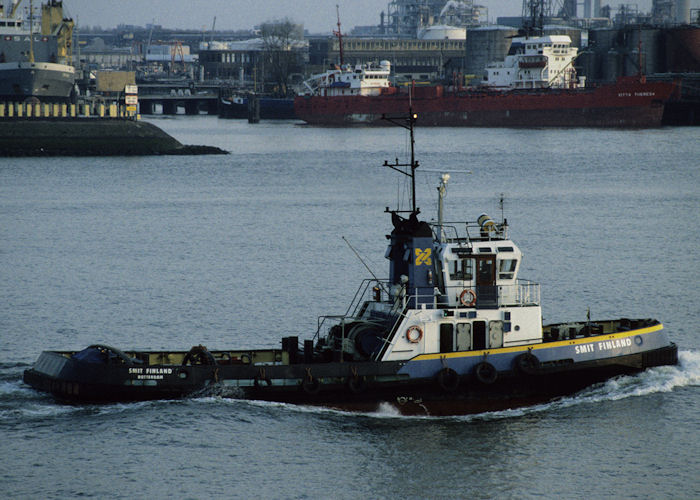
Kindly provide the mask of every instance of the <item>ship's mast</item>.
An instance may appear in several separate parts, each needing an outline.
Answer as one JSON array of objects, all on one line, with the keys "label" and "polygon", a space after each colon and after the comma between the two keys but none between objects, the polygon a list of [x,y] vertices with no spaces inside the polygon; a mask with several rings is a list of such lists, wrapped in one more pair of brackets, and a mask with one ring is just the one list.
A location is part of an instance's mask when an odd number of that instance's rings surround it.
[{"label": "ship's mast", "polygon": [[30,31],[29,35],[30,41],[29,60],[30,64],[35,62],[33,47],[33,5],[31,0],[30,1],[29,15],[30,25]]},{"label": "ship's mast", "polygon": [[[414,125],[417,119],[417,114],[413,113],[412,109],[409,105],[409,112],[408,116],[395,117],[391,117],[383,115],[381,118],[409,130],[410,136],[410,163],[399,163],[398,157],[393,164],[385,160],[383,166],[391,168],[411,178],[411,196],[412,206],[411,213],[417,215],[419,211],[416,206],[416,194],[415,171],[419,167],[419,163],[415,159]],[[400,167],[409,167],[411,170],[404,170]]]},{"label": "ship's mast", "polygon": [[336,3],[337,21],[338,30],[334,34],[338,37],[339,45],[339,50],[340,66],[342,67],[344,63],[343,40],[342,42],[341,24],[339,14],[339,7]]},{"label": "ship's mast", "polygon": [[445,240],[445,235],[443,223],[444,223],[444,199],[446,194],[447,188],[447,184],[451,176],[447,173],[443,173],[441,177],[441,181],[438,190],[439,195],[438,210],[438,226],[439,230],[438,237],[440,244]]}]

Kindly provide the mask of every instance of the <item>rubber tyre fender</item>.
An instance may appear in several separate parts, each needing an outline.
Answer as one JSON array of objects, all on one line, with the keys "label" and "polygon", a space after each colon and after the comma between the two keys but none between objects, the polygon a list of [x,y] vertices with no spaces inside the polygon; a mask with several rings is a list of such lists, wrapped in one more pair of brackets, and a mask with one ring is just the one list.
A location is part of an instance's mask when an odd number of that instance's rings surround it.
[{"label": "rubber tyre fender", "polygon": [[447,392],[451,392],[455,391],[458,387],[460,382],[460,377],[456,371],[448,367],[444,367],[438,372],[436,376],[438,385],[443,391]]},{"label": "rubber tyre fender", "polygon": [[350,392],[354,394],[359,394],[363,392],[367,389],[368,385],[366,378],[361,376],[352,376],[347,379],[347,386]]},{"label": "rubber tyre fender", "polygon": [[306,377],[302,381],[301,387],[305,393],[309,395],[313,395],[317,394],[320,390],[321,384],[318,378],[312,377],[314,378]]},{"label": "rubber tyre fender", "polygon": [[482,361],[477,364],[474,368],[474,372],[475,376],[479,382],[488,385],[494,383],[498,377],[498,373],[495,367],[491,364],[486,361]]},{"label": "rubber tyre fender", "polygon": [[205,347],[200,345],[201,346],[193,346],[190,350],[185,356],[182,362],[182,366],[199,364],[197,365],[217,365],[216,359],[214,357]]},{"label": "rubber tyre fender", "polygon": [[538,373],[540,366],[540,362],[538,358],[530,352],[526,352],[519,355],[514,359],[513,364],[514,367],[517,372],[526,375],[534,375]]},{"label": "rubber tyre fender", "polygon": [[254,379],[254,385],[256,388],[267,387],[272,386],[271,379],[267,377],[263,378],[257,375]]}]

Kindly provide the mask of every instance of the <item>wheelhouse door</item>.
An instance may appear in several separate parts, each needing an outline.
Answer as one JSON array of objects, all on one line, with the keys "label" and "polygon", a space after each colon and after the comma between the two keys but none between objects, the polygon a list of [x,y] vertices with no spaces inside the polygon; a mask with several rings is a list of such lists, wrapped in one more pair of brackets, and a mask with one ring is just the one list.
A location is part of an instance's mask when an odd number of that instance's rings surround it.
[{"label": "wheelhouse door", "polygon": [[496,259],[494,255],[490,256],[478,256],[476,262],[476,289],[477,299],[476,308],[498,308],[498,289],[496,285]]}]

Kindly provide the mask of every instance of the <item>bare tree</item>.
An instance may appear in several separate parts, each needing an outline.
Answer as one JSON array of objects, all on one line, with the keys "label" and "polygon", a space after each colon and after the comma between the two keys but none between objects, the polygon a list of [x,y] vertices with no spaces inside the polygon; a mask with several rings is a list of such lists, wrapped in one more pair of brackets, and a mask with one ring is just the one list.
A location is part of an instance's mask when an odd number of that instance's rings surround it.
[{"label": "bare tree", "polygon": [[261,27],[261,33],[264,45],[265,69],[265,80],[273,85],[275,94],[285,97],[288,93],[288,85],[290,73],[300,72],[303,64],[303,55],[300,50],[300,43],[303,39],[303,25],[296,24],[287,18],[280,21],[274,21],[263,23]]}]

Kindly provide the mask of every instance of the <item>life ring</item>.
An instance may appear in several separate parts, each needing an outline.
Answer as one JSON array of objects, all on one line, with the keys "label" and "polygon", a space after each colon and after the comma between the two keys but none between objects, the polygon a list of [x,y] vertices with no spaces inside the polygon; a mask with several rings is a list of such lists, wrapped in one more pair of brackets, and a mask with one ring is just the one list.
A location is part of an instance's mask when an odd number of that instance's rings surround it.
[{"label": "life ring", "polygon": [[498,373],[494,366],[486,361],[482,361],[476,365],[474,369],[474,373],[478,381],[484,384],[491,384],[495,382],[497,378]]},{"label": "life ring", "polygon": [[456,371],[448,367],[445,367],[440,370],[437,375],[437,381],[439,386],[443,391],[448,392],[452,392],[456,390],[459,385],[460,378]]},{"label": "life ring", "polygon": [[411,343],[416,343],[420,342],[423,336],[423,331],[417,324],[408,328],[406,332],[406,339]]},{"label": "life ring", "polygon": [[516,371],[525,375],[535,375],[539,370],[540,366],[540,362],[538,358],[534,355],[529,352],[527,352],[519,355],[515,358],[513,363]]},{"label": "life ring", "polygon": [[[476,303],[476,293],[471,289],[464,289],[461,293],[459,297],[460,302],[463,306],[468,307],[473,307]],[[466,298],[468,294],[472,298],[468,303]]]}]

